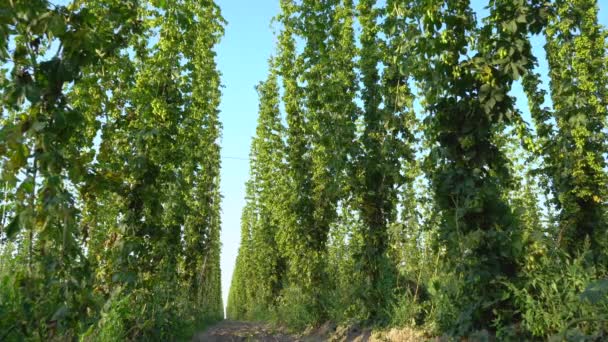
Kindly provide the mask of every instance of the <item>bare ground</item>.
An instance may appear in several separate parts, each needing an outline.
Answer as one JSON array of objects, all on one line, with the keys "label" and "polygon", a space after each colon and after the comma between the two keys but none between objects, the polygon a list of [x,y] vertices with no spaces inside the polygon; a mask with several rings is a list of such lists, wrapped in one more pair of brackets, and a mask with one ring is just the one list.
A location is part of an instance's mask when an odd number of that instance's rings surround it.
[{"label": "bare ground", "polygon": [[289,335],[272,328],[262,323],[241,322],[225,320],[210,328],[206,331],[195,335],[192,340],[194,342],[219,342],[264,341],[283,342],[318,341],[316,340],[304,339]]},{"label": "bare ground", "polygon": [[239,342],[260,341],[264,342],[268,341],[283,342],[314,342],[319,341],[342,342],[400,342],[421,341],[428,340],[419,332],[408,329],[393,329],[372,333],[370,329],[362,329],[356,326],[338,326],[328,323],[314,330],[308,330],[301,335],[291,335],[280,329],[273,328],[267,324],[261,323],[230,321],[226,320],[221,322],[205,331],[194,336],[192,342]]}]

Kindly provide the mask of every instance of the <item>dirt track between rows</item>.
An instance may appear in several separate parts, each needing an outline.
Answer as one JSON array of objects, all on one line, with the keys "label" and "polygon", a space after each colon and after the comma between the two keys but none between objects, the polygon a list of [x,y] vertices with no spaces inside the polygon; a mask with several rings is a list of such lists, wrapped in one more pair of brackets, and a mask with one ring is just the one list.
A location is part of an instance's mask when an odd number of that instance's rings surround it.
[{"label": "dirt track between rows", "polygon": [[194,336],[192,342],[227,342],[256,341],[297,342],[304,342],[321,341],[321,339],[307,338],[299,338],[282,333],[264,324],[260,323],[244,322],[231,321],[225,320],[211,327],[207,330]]}]

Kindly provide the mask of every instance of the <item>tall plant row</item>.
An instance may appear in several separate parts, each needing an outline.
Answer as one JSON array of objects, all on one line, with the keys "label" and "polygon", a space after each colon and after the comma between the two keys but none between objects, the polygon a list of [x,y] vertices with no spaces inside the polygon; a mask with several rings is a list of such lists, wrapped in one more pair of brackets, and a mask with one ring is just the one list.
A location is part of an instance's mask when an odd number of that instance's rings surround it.
[{"label": "tall plant row", "polygon": [[223,318],[219,262],[220,246],[219,141],[221,130],[218,115],[220,81],[213,50],[223,33],[224,22],[217,6],[211,1],[73,1],[64,6],[38,1],[6,1],[1,4],[0,43],[2,106],[0,141],[2,229],[0,233],[0,340],[47,340],[55,338],[95,340],[167,339],[200,323]]},{"label": "tall plant row", "polygon": [[[606,252],[608,120],[606,69],[608,65],[606,29],[598,24],[598,1],[488,0],[486,17],[480,19],[468,1],[280,0],[281,11],[276,20],[278,33],[275,57],[271,59],[269,78],[258,87],[260,98],[258,127],[252,144],[247,203],[243,213],[241,242],[227,310],[229,318],[277,320],[298,329],[328,321],[412,325],[437,335],[472,336],[491,334],[504,338],[532,338],[560,334],[588,335],[597,338],[606,335]],[[548,75],[542,75],[532,41],[544,40]]]}]

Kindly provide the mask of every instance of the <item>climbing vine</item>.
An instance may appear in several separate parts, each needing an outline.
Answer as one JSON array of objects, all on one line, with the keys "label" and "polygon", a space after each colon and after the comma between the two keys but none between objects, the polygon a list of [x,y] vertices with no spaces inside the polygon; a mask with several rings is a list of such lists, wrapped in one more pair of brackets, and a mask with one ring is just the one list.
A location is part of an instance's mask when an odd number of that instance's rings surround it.
[{"label": "climbing vine", "polygon": [[[605,94],[606,30],[597,22],[598,1],[492,0],[483,3],[486,12],[474,11],[481,3],[457,0],[403,1],[344,0],[310,1],[283,0],[276,21],[278,29],[277,56],[271,66],[272,101],[261,91],[260,121],[253,145],[249,200],[243,218],[243,235],[233,279],[229,309],[233,317],[279,321],[297,329],[331,320],[347,323],[411,325],[434,335],[448,334],[455,337],[509,339],[546,337],[552,334],[606,334],[600,322],[606,301],[584,299],[593,291],[604,294],[605,235],[601,229],[605,222],[606,132]],[[264,160],[274,172],[273,197],[266,199],[253,189],[269,188],[259,170],[260,139],[272,144],[276,158]],[[282,275],[262,310],[249,306],[263,280],[245,281],[261,275],[270,282]],[[265,269],[270,253],[284,262],[285,268]],[[532,43],[541,34],[546,38],[546,59]],[[261,231],[279,248],[256,242]],[[264,119],[268,102],[273,104],[273,123]],[[281,138],[268,136],[269,127],[281,127]],[[520,88],[527,97],[528,107],[519,106]],[[275,221],[264,223],[265,212],[270,206]],[[548,61],[549,75],[544,77],[538,65]]]},{"label": "climbing vine", "polygon": [[[224,30],[219,8],[214,3],[195,4],[190,2],[74,1],[63,6],[41,1],[10,1],[2,3],[2,79],[3,123],[0,135],[3,193],[2,262],[0,301],[2,339],[17,340],[89,337],[103,339],[124,339],[167,338],[201,321],[223,318],[220,287],[219,252],[219,136],[221,127],[218,121],[219,79],[213,50]],[[196,300],[198,306],[185,305]]]}]

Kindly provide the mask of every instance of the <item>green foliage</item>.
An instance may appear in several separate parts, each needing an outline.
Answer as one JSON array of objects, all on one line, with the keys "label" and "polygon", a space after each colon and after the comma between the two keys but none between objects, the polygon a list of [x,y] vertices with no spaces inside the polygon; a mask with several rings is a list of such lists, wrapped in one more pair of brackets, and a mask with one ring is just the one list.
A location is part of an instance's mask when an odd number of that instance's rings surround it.
[{"label": "green foliage", "polygon": [[223,318],[220,285],[219,252],[219,134],[218,112],[220,83],[213,49],[223,32],[223,20],[214,2],[73,1],[63,7],[43,1],[4,1],[1,8],[0,47],[2,106],[0,137],[2,228],[0,232],[1,282],[0,301],[2,340],[35,340],[88,338],[106,340],[168,340],[202,320],[215,320]]},{"label": "green foliage", "polygon": [[606,264],[606,237],[602,228],[606,225],[606,199],[607,179],[605,154],[608,150],[606,128],[608,79],[603,71],[606,65],[606,33],[597,22],[597,1],[579,1],[572,3],[565,1],[556,1],[545,31],[547,42],[546,48],[551,80],[550,88],[554,111],[537,116],[537,126],[546,125],[546,119],[553,119],[555,123],[553,131],[543,131],[545,158],[544,170],[551,181],[551,189],[555,204],[559,210],[559,245],[573,257],[584,252],[583,246],[585,239],[590,238],[594,264],[600,266]]},{"label": "green foliage", "polygon": [[567,255],[560,253],[556,255],[544,255],[536,261],[534,269],[530,269],[529,282],[522,288],[509,284],[512,295],[521,311],[522,319],[521,323],[524,330],[537,337],[541,337],[563,333],[571,333],[575,330],[586,335],[591,335],[599,333],[606,334],[605,321],[597,321],[598,318],[605,319],[608,308],[608,304],[605,299],[606,289],[602,287],[603,281],[595,280],[595,270],[586,266],[585,256],[581,256],[576,259],[570,259]]},{"label": "green foliage", "polygon": [[[607,207],[607,31],[599,25],[597,0],[489,0],[488,17],[479,21],[466,0],[383,1],[365,0],[281,0],[277,54],[270,62],[269,78],[259,85],[259,119],[252,145],[246,204],[242,214],[242,238],[226,310],[229,318],[278,321],[298,330],[330,320],[350,323],[412,325],[436,335],[475,339],[605,339],[607,332]],[[221,83],[214,52],[225,24],[214,1],[73,1],[62,7],[43,0],[5,0],[0,8],[0,82],[2,110],[0,118],[0,340],[172,340],[200,325],[223,318],[220,282],[220,124],[218,116]],[[529,38],[544,34],[549,74],[548,90],[535,68],[537,63]],[[519,81],[527,94],[534,130],[529,129],[511,92]]]},{"label": "green foliage", "polygon": [[300,288],[293,286],[284,289],[280,301],[277,306],[276,313],[278,321],[287,325],[295,331],[302,331],[313,322],[319,322],[318,313],[312,303],[317,303],[320,298],[312,298]]},{"label": "green foliage", "polygon": [[[478,20],[468,1],[281,0],[278,44],[269,79],[260,86],[260,118],[252,149],[251,176],[243,219],[242,240],[230,294],[229,315],[234,318],[275,320],[299,330],[325,321],[418,327],[432,334],[457,338],[509,340],[544,338],[551,336],[587,339],[604,338],[606,308],[601,299],[605,274],[606,156],[606,30],[597,24],[597,1],[488,0],[489,17]],[[530,36],[544,34],[550,76],[548,91],[537,71]],[[520,82],[526,93],[535,130],[530,129],[511,93]],[[552,108],[546,107],[545,96],[551,96]]]},{"label": "green foliage", "polygon": [[331,228],[328,243],[328,267],[331,271],[328,282],[325,300],[327,304],[329,316],[337,322],[357,323],[369,320],[370,316],[370,309],[365,300],[368,287],[358,261],[357,254],[364,244],[359,233],[362,228],[362,223],[356,212],[348,206],[344,205],[338,215],[336,223]]},{"label": "green foliage", "polygon": [[267,81],[257,87],[260,98],[260,110],[256,137],[253,139],[251,153],[251,178],[247,185],[247,202],[242,215],[241,245],[237,262],[232,281],[230,297],[227,307],[228,317],[236,319],[240,318],[259,319],[267,314],[276,303],[286,275],[286,265],[276,242],[281,215],[282,197],[276,195],[285,189],[283,154],[284,149],[282,137],[283,133],[279,110],[279,91],[274,68]]},{"label": "green foliage", "polygon": [[[430,67],[421,67],[416,77],[420,80],[429,116],[424,120],[425,132],[431,141],[436,141],[425,163],[425,170],[434,190],[437,207],[443,212],[438,238],[446,245],[448,266],[454,268],[462,290],[452,292],[458,296],[450,299],[459,306],[460,315],[450,324],[447,320],[443,328],[459,335],[481,328],[487,322],[493,321],[498,313],[514,310],[503,298],[504,289],[499,281],[518,277],[517,257],[521,252],[519,225],[508,205],[500,197],[510,182],[509,170],[505,166],[505,160],[495,140],[496,135],[513,120],[513,99],[505,95],[513,81],[520,76],[508,67],[508,62],[493,62],[496,45],[512,38],[507,30],[479,31],[472,12],[467,2],[449,3],[444,7],[420,6],[418,15],[424,23],[420,47],[431,59]],[[498,21],[505,20],[497,14],[510,15],[505,11],[500,11],[501,2],[495,1],[491,11],[497,11],[492,19]],[[436,20],[445,21],[447,31],[437,30]],[[466,50],[478,49],[475,55],[467,57]],[[520,55],[512,55],[513,62],[519,63]],[[526,26],[520,26],[519,29],[525,32]],[[454,53],[446,54],[445,49]],[[458,19],[450,20],[454,16]]]},{"label": "green foliage", "polygon": [[[403,26],[394,23],[398,20],[391,11],[388,21],[397,26],[392,27],[385,50],[381,49],[380,28],[376,23],[380,12],[375,6],[376,1],[360,1],[357,7],[362,31],[360,37],[361,46],[359,65],[362,83],[361,98],[363,102],[363,118],[364,128],[358,140],[360,145],[354,163],[353,180],[358,211],[364,223],[360,235],[365,242],[356,257],[363,274],[362,281],[366,282],[366,287],[362,293],[373,320],[382,320],[385,307],[392,287],[392,266],[386,255],[388,238],[387,233],[388,225],[395,220],[398,186],[404,183],[402,165],[413,159],[413,152],[410,146],[413,138],[409,127],[414,116],[408,82],[408,75],[403,73],[392,53],[401,43]],[[384,73],[381,77],[379,69],[381,65],[387,66]]]}]

